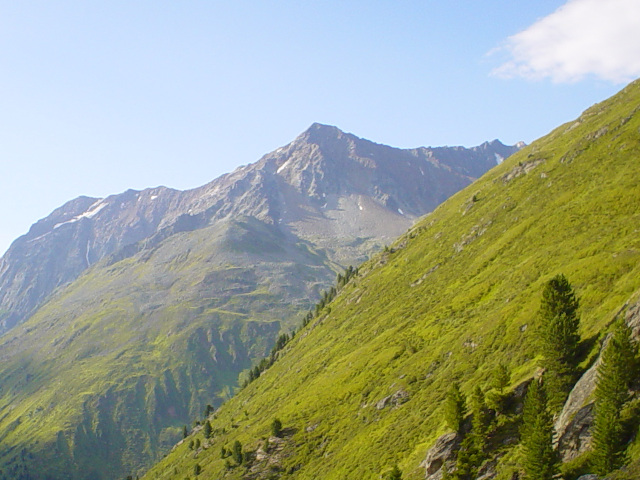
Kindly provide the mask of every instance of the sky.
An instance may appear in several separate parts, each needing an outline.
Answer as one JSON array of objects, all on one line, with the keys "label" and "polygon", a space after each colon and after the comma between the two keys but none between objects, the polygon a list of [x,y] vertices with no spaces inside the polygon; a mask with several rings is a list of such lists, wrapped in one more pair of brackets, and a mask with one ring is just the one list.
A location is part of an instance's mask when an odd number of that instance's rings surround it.
[{"label": "sky", "polygon": [[466,0],[287,0],[221,1],[111,0],[103,2],[0,0],[0,255],[36,221],[79,194],[95,197],[161,185],[181,189],[198,187],[289,142],[314,122],[329,124],[364,138],[400,148],[449,145],[474,146],[497,138],[507,144],[532,141],[613,94],[640,75],[640,1],[636,0]]}]

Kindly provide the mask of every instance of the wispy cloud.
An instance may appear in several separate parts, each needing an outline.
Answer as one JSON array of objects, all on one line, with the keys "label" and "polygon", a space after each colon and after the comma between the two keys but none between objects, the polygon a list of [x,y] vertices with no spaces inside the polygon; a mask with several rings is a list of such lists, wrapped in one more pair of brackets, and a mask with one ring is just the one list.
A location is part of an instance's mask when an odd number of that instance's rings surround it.
[{"label": "wispy cloud", "polygon": [[504,78],[522,77],[535,80],[549,78],[558,83],[576,82],[589,74],[614,83],[624,83],[640,76],[640,0],[570,0],[552,14],[539,20],[528,28],[508,38],[503,46],[497,50],[508,55],[508,60],[491,73]]}]

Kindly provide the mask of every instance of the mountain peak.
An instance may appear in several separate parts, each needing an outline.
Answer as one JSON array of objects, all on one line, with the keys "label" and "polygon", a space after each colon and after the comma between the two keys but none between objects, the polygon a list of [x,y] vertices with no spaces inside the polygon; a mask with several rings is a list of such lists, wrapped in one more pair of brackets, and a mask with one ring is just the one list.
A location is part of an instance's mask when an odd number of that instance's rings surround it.
[{"label": "mountain peak", "polygon": [[307,143],[316,143],[316,144],[325,142],[329,140],[335,140],[342,137],[346,134],[336,126],[335,126],[318,123],[314,123],[295,139]]}]

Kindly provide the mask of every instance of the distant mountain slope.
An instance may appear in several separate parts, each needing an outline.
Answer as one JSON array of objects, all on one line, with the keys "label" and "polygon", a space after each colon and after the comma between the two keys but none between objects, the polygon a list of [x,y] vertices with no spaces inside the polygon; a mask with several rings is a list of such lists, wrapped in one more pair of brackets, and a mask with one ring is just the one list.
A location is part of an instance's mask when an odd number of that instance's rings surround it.
[{"label": "distant mountain slope", "polygon": [[29,232],[15,241],[0,262],[0,333],[8,330],[35,312],[55,289],[74,280],[89,267],[109,255],[121,257],[146,246],[147,242],[156,243],[176,232],[198,230],[226,218],[250,216],[278,226],[285,234],[294,234],[328,249],[331,259],[345,264],[363,261],[376,245],[390,241],[409,227],[414,219],[432,210],[443,200],[472,181],[519,147],[506,147],[496,140],[471,149],[459,147],[422,148],[403,150],[376,144],[342,132],[335,127],[314,124],[291,143],[262,158],[257,163],[240,168],[201,187],[183,192],[161,187],[138,192],[132,190],[102,199],[81,197],[69,202],[32,226]]},{"label": "distant mountain slope", "polygon": [[[208,440],[198,428],[143,478],[148,479],[190,478],[198,470],[203,478],[380,479],[397,464],[405,480],[441,478],[437,461],[426,472],[424,459],[437,438],[447,431],[441,414],[445,393],[453,381],[460,381],[466,396],[478,385],[486,391],[499,364],[507,366],[510,387],[521,400],[524,382],[533,376],[539,359],[535,339],[542,288],[549,279],[561,272],[571,281],[580,300],[581,333],[587,353],[582,365],[586,367],[599,351],[601,336],[615,316],[637,314],[640,302],[640,80],[610,99],[587,110],[579,119],[562,126],[503,162],[468,188],[453,196],[382,253],[360,267],[360,273],[338,292],[335,300],[294,337],[274,365],[209,418],[214,433]],[[519,478],[517,414],[500,416],[496,435],[488,439],[492,452],[484,478]],[[229,451],[238,440],[246,456],[242,467],[230,456],[221,459],[221,450]],[[637,431],[629,451],[637,472],[640,441]],[[276,418],[283,424],[282,438],[272,436],[271,425]]]},{"label": "distant mountain slope", "polygon": [[269,352],[279,334],[298,324],[301,315],[333,281],[341,266],[360,261],[410,227],[417,216],[425,213],[515,149],[495,141],[472,149],[453,148],[401,150],[379,145],[316,123],[290,144],[200,188],[184,192],[162,188],[127,192],[102,199],[78,198],[34,225],[29,233],[15,242],[0,264],[1,294],[6,331],[0,339],[0,468],[9,478],[114,479],[149,465],[181,436],[182,426],[200,414],[206,404],[218,405],[236,383],[238,374]]}]

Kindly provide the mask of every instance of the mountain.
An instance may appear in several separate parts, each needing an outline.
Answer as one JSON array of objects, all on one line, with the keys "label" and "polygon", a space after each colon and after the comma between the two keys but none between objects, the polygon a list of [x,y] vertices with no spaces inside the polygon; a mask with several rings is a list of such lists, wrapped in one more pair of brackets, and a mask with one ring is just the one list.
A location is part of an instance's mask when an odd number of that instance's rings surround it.
[{"label": "mountain", "polygon": [[316,123],[290,144],[202,187],[183,192],[162,187],[110,196],[104,199],[82,197],[68,203],[34,225],[27,235],[15,241],[0,263],[0,294],[4,331],[0,344],[0,478],[107,479],[146,468],[181,437],[183,426],[201,414],[207,404],[218,406],[237,384],[238,375],[267,354],[281,334],[288,333],[346,265],[358,263],[408,229],[416,219],[520,147],[507,147],[496,141],[473,148],[424,148],[401,150],[373,143]]},{"label": "mountain", "polygon": [[327,250],[329,258],[342,264],[361,262],[381,243],[389,241],[407,229],[416,218],[432,210],[443,200],[478,177],[502,159],[517,151],[520,146],[508,147],[495,140],[470,149],[459,147],[422,148],[403,150],[380,145],[342,132],[335,127],[314,124],[291,143],[262,158],[257,163],[240,168],[201,187],[183,192],[161,187],[136,192],[132,190],[103,199],[83,197],[72,200],[32,226],[29,232],[15,241],[0,262],[0,334],[28,318],[46,301],[54,290],[73,281],[88,268],[106,257],[112,256],[118,259],[160,242],[176,233],[198,230],[221,220],[249,216],[278,227],[286,236],[294,235]]},{"label": "mountain", "polygon": [[[209,439],[198,426],[143,478],[147,479],[200,478],[380,479],[397,465],[404,479],[442,479],[442,466],[460,445],[443,420],[445,394],[456,381],[468,400],[476,386],[489,393],[497,368],[506,367],[508,408],[500,415],[492,414],[493,424],[476,466],[483,466],[475,478],[520,479],[523,453],[518,432],[522,419],[522,397],[533,377],[540,374],[537,336],[543,288],[551,278],[563,273],[571,283],[579,301],[581,346],[577,360],[583,376],[563,410],[572,412],[566,431],[572,430],[573,442],[560,448],[566,480],[587,472],[594,376],[593,369],[612,321],[618,318],[638,327],[640,320],[640,182],[640,81],[636,81],[612,98],[585,111],[576,121],[565,124],[512,156],[422,219],[387,249],[363,264],[345,285],[338,284],[335,298],[317,312],[280,352],[276,362],[208,418],[212,433]],[[632,465],[610,478],[635,479],[640,472],[639,389],[637,380],[631,401],[625,408],[630,444],[624,444]],[[231,454],[237,441],[243,458]],[[275,419],[283,428],[274,435]]]}]

